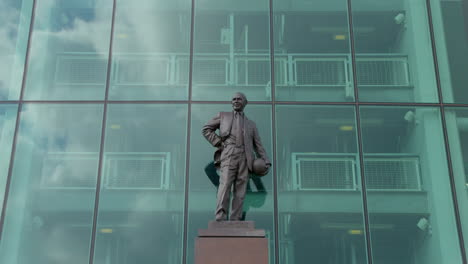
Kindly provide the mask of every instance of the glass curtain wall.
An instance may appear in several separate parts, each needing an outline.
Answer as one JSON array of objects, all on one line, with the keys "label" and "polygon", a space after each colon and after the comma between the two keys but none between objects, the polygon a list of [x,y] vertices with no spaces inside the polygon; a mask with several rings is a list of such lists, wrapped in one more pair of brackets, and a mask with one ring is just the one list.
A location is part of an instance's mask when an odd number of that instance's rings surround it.
[{"label": "glass curtain wall", "polygon": [[64,1],[36,0],[35,18],[30,47],[29,60],[24,95],[24,99],[31,100],[104,100],[109,48],[112,14],[112,0],[93,0],[89,1],[75,0]]},{"label": "glass curtain wall", "polygon": [[450,185],[439,109],[432,107],[380,107],[363,106],[360,111],[363,145],[364,171],[367,190],[367,200],[370,222],[370,229],[373,263],[462,263]]},{"label": "glass curtain wall", "polygon": [[32,11],[33,0],[2,0],[0,3],[0,87],[0,100],[18,100],[20,96],[20,92],[26,56],[26,52]]},{"label": "glass curtain wall", "polygon": [[224,101],[229,100],[230,94],[239,91],[248,93],[250,101],[271,101],[270,52],[269,0],[250,1],[246,0],[229,1],[209,0],[201,1],[195,1],[194,44],[192,95],[193,100],[203,100]]},{"label": "glass curtain wall", "polygon": [[321,0],[307,1],[285,0],[236,1],[218,0],[0,0],[0,209],[0,263],[143,264],[157,263],[186,264],[194,262],[194,243],[198,229],[206,228],[208,221],[214,219],[217,173],[212,162],[214,148],[200,135],[203,125],[221,111],[231,111],[230,98],[235,91],[245,92],[249,101],[244,113],[255,122],[274,169],[262,178],[251,177],[244,206],[245,219],[255,221],[257,228],[265,229],[269,243],[270,264],[328,263],[333,264],[365,263],[392,264],[465,264],[468,238],[468,217],[466,187],[468,95],[464,88],[468,9],[465,1],[423,0]]},{"label": "glass curtain wall", "polygon": [[273,12],[275,71],[275,83],[276,101],[323,101],[342,102],[355,101],[353,80],[347,5],[347,0],[325,0],[296,2],[280,0],[273,0]]},{"label": "glass curtain wall", "polygon": [[466,88],[468,81],[468,77],[466,74],[466,69],[468,66],[468,5],[466,1],[454,1],[430,0],[431,7],[436,43],[443,96],[444,102],[449,103],[468,103],[468,93]]},{"label": "glass curtain wall", "polygon": [[288,106],[276,107],[277,147],[278,211],[279,225],[280,263],[290,264],[295,263],[310,263],[311,258],[325,263],[367,263],[364,230],[360,175],[354,107],[350,106]]},{"label": "glass curtain wall", "polygon": [[16,122],[18,106],[15,104],[0,105],[0,157],[2,157],[0,160],[0,201],[3,205],[4,194],[6,185],[7,177],[10,166],[10,162],[14,133]]},{"label": "glass curtain wall", "polygon": [[3,225],[2,239],[0,243],[0,263],[84,263],[88,262],[92,228],[94,203],[99,157],[103,105],[82,104],[78,105],[66,104],[43,105],[39,104],[25,104],[22,108],[12,174],[5,219]]},{"label": "glass curtain wall", "polygon": [[382,0],[351,0],[354,33],[356,64],[356,73],[360,100],[368,102],[438,102],[438,98],[430,34],[425,0],[394,0],[390,1]]},{"label": "glass curtain wall", "polygon": [[[182,253],[185,164],[187,105],[183,104],[164,105],[160,104],[110,104],[107,111],[106,136],[103,159],[100,195],[94,263],[180,263]],[[169,120],[167,116],[174,117]]]},{"label": "glass curtain wall", "polygon": [[[447,122],[447,131],[450,144],[451,159],[453,166],[454,179],[460,216],[461,220],[464,239],[466,242],[468,239],[468,178],[466,172],[468,169],[468,149],[467,145],[468,133],[466,124],[468,120],[468,108],[466,107],[455,108],[451,107],[447,107],[445,110],[445,115]],[[465,245],[465,250],[468,250],[466,243]]]},{"label": "glass curtain wall", "polygon": [[186,100],[188,96],[188,79],[189,69],[188,65],[190,52],[190,16],[191,0],[160,0],[156,1],[150,0],[139,0],[135,1],[117,0],[113,45],[112,68],[109,95],[109,100]]}]

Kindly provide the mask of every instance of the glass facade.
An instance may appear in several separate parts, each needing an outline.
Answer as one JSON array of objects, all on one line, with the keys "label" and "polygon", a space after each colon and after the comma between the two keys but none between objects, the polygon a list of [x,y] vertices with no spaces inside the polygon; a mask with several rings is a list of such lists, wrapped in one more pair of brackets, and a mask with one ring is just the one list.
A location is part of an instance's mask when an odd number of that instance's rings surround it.
[{"label": "glass facade", "polygon": [[201,135],[202,126],[220,111],[231,111],[230,98],[235,91],[245,92],[249,100],[245,113],[256,124],[264,146],[273,164],[269,174],[261,178],[251,177],[244,206],[245,219],[255,221],[256,227],[267,230],[270,264],[326,263],[331,264],[467,264],[468,238],[468,166],[468,99],[466,73],[468,57],[468,3],[461,0],[317,0],[311,1],[289,0],[230,1],[226,0],[0,0],[0,263],[145,264],[153,263],[188,264],[194,261],[194,242],[198,229],[205,228],[214,215],[216,188],[213,182],[211,165],[214,149]]}]

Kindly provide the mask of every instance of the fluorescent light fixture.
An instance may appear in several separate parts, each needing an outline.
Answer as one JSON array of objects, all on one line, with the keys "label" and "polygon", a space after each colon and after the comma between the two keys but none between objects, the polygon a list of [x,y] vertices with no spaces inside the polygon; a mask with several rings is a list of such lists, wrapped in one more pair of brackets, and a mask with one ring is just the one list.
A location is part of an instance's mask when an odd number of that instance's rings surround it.
[{"label": "fluorescent light fixture", "polygon": [[334,35],[334,40],[345,40],[346,39],[346,35],[342,34],[336,34],[338,35]]},{"label": "fluorescent light fixture", "polygon": [[354,127],[350,125],[343,125],[339,127],[339,130],[344,131],[353,131],[354,129]]},{"label": "fluorescent light fixture", "polygon": [[113,233],[113,229],[109,228],[104,228],[100,229],[101,234],[102,233],[104,233],[108,234]]},{"label": "fluorescent light fixture", "polygon": [[362,235],[364,233],[363,230],[357,229],[350,229],[352,230],[348,230],[348,234],[353,235]]}]

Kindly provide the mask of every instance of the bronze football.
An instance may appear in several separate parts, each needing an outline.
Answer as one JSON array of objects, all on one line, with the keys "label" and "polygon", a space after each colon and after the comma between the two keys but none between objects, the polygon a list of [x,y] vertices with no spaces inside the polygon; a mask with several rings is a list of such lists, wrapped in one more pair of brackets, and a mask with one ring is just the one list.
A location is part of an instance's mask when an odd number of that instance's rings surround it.
[{"label": "bronze football", "polygon": [[264,176],[269,173],[269,168],[267,167],[265,162],[263,159],[259,158],[257,159],[255,159],[253,165],[253,173],[259,176]]}]

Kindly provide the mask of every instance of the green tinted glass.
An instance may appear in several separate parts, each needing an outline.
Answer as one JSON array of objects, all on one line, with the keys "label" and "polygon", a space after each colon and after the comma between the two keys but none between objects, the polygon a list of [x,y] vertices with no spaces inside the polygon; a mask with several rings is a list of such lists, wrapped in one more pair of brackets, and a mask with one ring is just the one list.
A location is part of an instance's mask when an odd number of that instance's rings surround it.
[{"label": "green tinted glass", "polygon": [[461,259],[448,173],[447,163],[441,124],[439,109],[420,107],[361,107],[361,117],[364,159],[364,164],[371,235],[371,243],[374,263],[412,263],[416,264],[437,263],[462,263]]},{"label": "green tinted glass", "polygon": [[[201,134],[202,128],[208,121],[214,117],[221,111],[232,111],[231,105],[192,105],[192,119],[190,140],[191,144],[190,165],[189,206],[188,245],[187,254],[189,257],[187,263],[193,263],[194,243],[195,239],[198,234],[198,229],[206,229],[209,221],[214,220],[215,216],[217,188],[215,184],[221,172],[213,167],[213,154],[216,150]],[[255,221],[256,228],[265,229],[270,242],[270,263],[274,263],[274,254],[273,201],[273,185],[272,172],[262,178],[258,178],[251,177],[244,203],[243,212],[244,210],[246,220]],[[255,122],[263,145],[270,159],[272,159],[271,106],[259,105],[247,105],[245,111],[247,118]]]},{"label": "green tinted glass", "polygon": [[360,175],[357,142],[354,107],[320,106],[278,106],[276,110],[277,142],[278,211],[279,217],[280,263],[290,264],[295,263],[305,263],[309,260],[316,260],[322,263],[366,263],[367,259],[365,242]]},{"label": "green tinted glass", "polygon": [[347,0],[325,0],[303,1],[292,4],[288,1],[274,0],[274,17],[275,77],[276,99],[283,101],[333,101],[338,102],[354,100],[354,91],[352,77],[347,6]]},{"label": "green tinted glass", "polygon": [[431,0],[432,15],[432,19],[434,27],[435,41],[437,48],[437,53],[439,70],[444,102],[449,103],[468,103],[468,95],[466,85],[468,82],[468,76],[465,71],[468,67],[468,26],[467,22],[468,16],[468,5],[466,1],[453,1]]},{"label": "green tinted glass", "polygon": [[105,92],[108,58],[112,12],[112,0],[96,0],[84,1],[80,0],[56,1],[38,0],[36,9],[35,20],[31,43],[30,60],[28,67],[25,95],[25,99],[32,100],[103,100]]},{"label": "green tinted glass", "polygon": [[181,263],[182,253],[185,160],[187,117],[187,105],[181,105],[109,104],[106,128],[106,137],[101,184],[94,263],[104,264],[111,263],[163,263],[172,264]]},{"label": "green tinted glass", "polygon": [[0,3],[0,64],[0,100],[18,100],[19,98],[25,60],[32,10],[32,6],[33,0],[24,0],[8,1],[2,0]]},{"label": "green tinted glass", "polygon": [[466,172],[468,169],[468,108],[448,108],[445,110],[447,126],[447,130],[450,146],[452,166],[455,180],[455,187],[457,195],[459,211],[461,219],[462,228],[465,242],[465,250],[468,250],[468,246],[466,243],[468,236],[468,178]]},{"label": "green tinted glass", "polygon": [[425,0],[394,0],[390,1],[384,0],[352,0],[353,26],[356,54],[356,70],[360,101],[395,102],[437,102],[438,100],[431,41]]},{"label": "green tinted glass", "polygon": [[230,1],[207,0],[203,1],[195,1],[195,19],[193,75],[193,100],[206,100],[227,101],[226,95],[238,91],[248,93],[250,100],[271,100],[269,21],[269,0],[262,0],[252,1],[244,0]]},{"label": "green tinted glass", "polygon": [[0,108],[0,157],[2,157],[0,160],[0,204],[3,204],[4,195],[6,182],[8,173],[10,160],[11,156],[13,137],[16,123],[16,119],[18,106],[16,105],[1,105]]},{"label": "green tinted glass", "polygon": [[185,0],[173,0],[169,1],[163,0],[153,1],[147,0],[125,1],[117,0],[112,60],[112,75],[109,94],[110,100],[180,100],[188,98],[188,70],[190,35],[190,15],[191,1]]},{"label": "green tinted glass", "polygon": [[101,132],[103,106],[85,104],[75,105],[50,105],[43,104],[39,105],[24,105],[22,109],[19,132],[4,225],[0,247],[0,263],[88,263],[90,244]]}]

